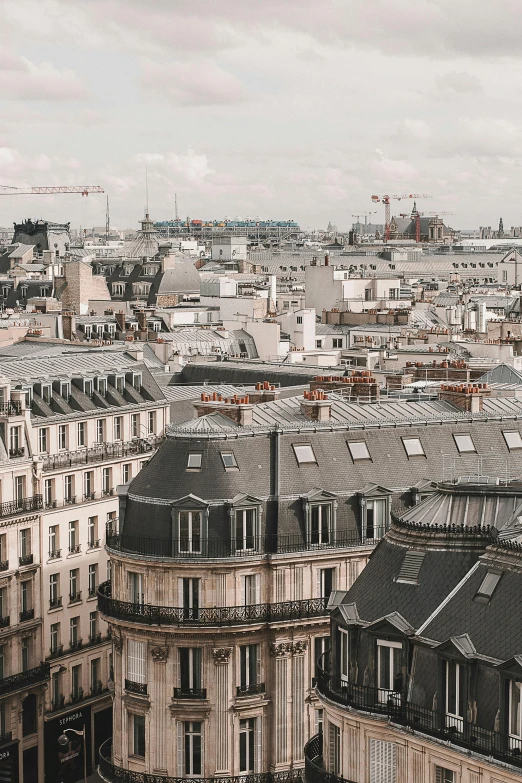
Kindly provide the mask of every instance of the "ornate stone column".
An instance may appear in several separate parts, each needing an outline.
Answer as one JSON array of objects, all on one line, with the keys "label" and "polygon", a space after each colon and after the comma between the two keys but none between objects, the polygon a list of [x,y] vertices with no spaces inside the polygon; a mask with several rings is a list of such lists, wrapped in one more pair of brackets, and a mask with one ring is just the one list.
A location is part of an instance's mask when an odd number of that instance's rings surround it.
[{"label": "ornate stone column", "polygon": [[293,762],[300,761],[303,759],[304,749],[304,726],[305,704],[305,655],[308,645],[308,640],[298,640],[292,644],[292,710]]},{"label": "ornate stone column", "polygon": [[216,719],[215,723],[216,729],[216,754],[215,752],[216,765],[215,774],[228,773],[230,765],[229,754],[229,661],[232,652],[232,648],[217,648],[212,650],[215,667],[216,679]]},{"label": "ornate stone column", "polygon": [[153,735],[151,745],[154,750],[154,756],[152,760],[152,771],[161,774],[167,775],[167,765],[166,750],[168,745],[167,734],[167,708],[168,698],[166,680],[166,665],[170,649],[166,646],[152,646],[150,650],[153,662],[152,673],[152,702],[151,706],[152,710],[151,721],[153,728]]},{"label": "ornate stone column", "polygon": [[270,647],[270,653],[275,659],[275,703],[273,708],[275,737],[275,764],[285,764],[288,760],[288,727],[289,723],[288,706],[288,700],[289,696],[288,687],[288,670],[289,658],[292,647],[291,643],[284,642],[282,643],[273,643]]}]

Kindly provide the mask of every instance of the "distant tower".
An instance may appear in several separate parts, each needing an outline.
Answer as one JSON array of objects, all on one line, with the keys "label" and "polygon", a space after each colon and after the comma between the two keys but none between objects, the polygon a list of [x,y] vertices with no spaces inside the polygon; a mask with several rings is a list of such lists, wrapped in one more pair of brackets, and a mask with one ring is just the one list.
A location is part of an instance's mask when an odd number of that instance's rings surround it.
[{"label": "distant tower", "polygon": [[498,237],[501,238],[504,236],[504,232],[503,221],[502,217],[500,217],[498,233]]},{"label": "distant tower", "polygon": [[179,217],[177,199],[177,193],[175,193],[175,219],[177,223],[179,221]]}]

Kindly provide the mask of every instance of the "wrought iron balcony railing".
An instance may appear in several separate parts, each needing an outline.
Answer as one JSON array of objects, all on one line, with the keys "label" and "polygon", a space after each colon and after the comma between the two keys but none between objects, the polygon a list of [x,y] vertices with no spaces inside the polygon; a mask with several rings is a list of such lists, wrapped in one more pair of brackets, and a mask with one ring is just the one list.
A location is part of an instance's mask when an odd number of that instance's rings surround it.
[{"label": "wrought iron balcony railing", "polygon": [[20,622],[24,622],[25,621],[34,619],[35,613],[34,607],[30,609],[27,609],[22,611],[20,614]]},{"label": "wrought iron balcony railing", "polygon": [[125,680],[125,690],[133,693],[143,695],[147,695],[147,683],[139,683],[126,679]]},{"label": "wrought iron balcony railing", "polygon": [[4,617],[0,617],[0,628],[4,628],[9,627],[10,623],[10,616],[6,616]]},{"label": "wrought iron balcony railing", "polygon": [[4,417],[7,416],[20,415],[22,412],[22,407],[20,402],[16,401],[11,401],[9,402],[4,402],[0,403],[0,416]]},{"label": "wrought iron balcony railing", "polygon": [[0,745],[6,744],[12,741],[12,731],[8,731],[10,732],[5,732],[2,734],[0,734]]},{"label": "wrought iron balcony railing", "polygon": [[63,653],[63,644],[62,644],[51,647],[50,651],[49,656],[50,659],[58,657],[62,655]]},{"label": "wrought iron balcony railing", "polygon": [[137,439],[122,443],[100,443],[88,448],[80,449],[76,451],[69,451],[51,455],[45,455],[43,459],[43,471],[50,471],[62,468],[72,467],[76,465],[90,464],[151,452],[156,448],[164,437],[156,436],[146,440]]},{"label": "wrought iron balcony railing", "polygon": [[319,733],[311,738],[305,747],[305,783],[351,783],[351,781],[331,773],[326,772],[323,761],[323,734]]},{"label": "wrought iron balcony railing", "polygon": [[0,517],[6,517],[26,513],[31,511],[40,510],[43,506],[43,495],[37,494],[32,497],[22,498],[15,500],[5,502],[0,504]]},{"label": "wrought iron balcony railing", "polygon": [[51,711],[56,711],[63,708],[65,705],[65,695],[61,695],[55,699],[52,700],[51,705]]},{"label": "wrought iron balcony railing", "polygon": [[25,453],[25,447],[16,447],[14,448],[10,448],[9,451],[9,456],[12,458],[17,458],[24,457]]},{"label": "wrought iron balcony railing", "polygon": [[[186,779],[134,771],[113,764],[112,749],[112,738],[103,743],[99,749],[99,771],[102,778],[110,783],[182,783]],[[282,772],[266,772],[229,777],[221,777],[197,778],[198,783],[303,783],[303,770],[296,769]]]},{"label": "wrought iron balcony railing", "polygon": [[511,737],[507,733],[484,728],[465,719],[447,715],[443,710],[430,710],[407,700],[406,694],[359,685],[341,680],[320,669],[317,681],[317,688],[320,694],[337,703],[358,710],[384,715],[392,722],[440,739],[473,752],[495,758],[500,761],[522,767],[522,739]]},{"label": "wrought iron balcony railing", "polygon": [[70,604],[77,603],[81,602],[82,598],[82,594],[80,590],[76,592],[69,595],[69,602]]},{"label": "wrought iron balcony railing", "polygon": [[263,694],[265,693],[265,683],[258,683],[245,686],[236,686],[236,696],[238,697]]},{"label": "wrought iron balcony railing", "polygon": [[173,699],[207,699],[207,692],[205,688],[174,688],[173,693]]},{"label": "wrought iron balcony railing", "polygon": [[75,651],[81,649],[83,645],[83,640],[81,639],[75,639],[77,640],[70,641],[69,650],[71,651]]},{"label": "wrought iron balcony railing", "polygon": [[272,623],[326,616],[328,598],[321,598],[298,601],[291,601],[273,604],[258,604],[230,607],[168,607],[126,602],[111,598],[111,582],[103,582],[98,589],[98,609],[108,617],[144,624],[203,626],[222,626],[255,623]]},{"label": "wrought iron balcony railing", "polygon": [[33,553],[29,554],[23,555],[19,557],[19,564],[20,566],[24,566],[33,564]]},{"label": "wrought iron balcony railing", "polygon": [[9,561],[7,560],[3,561],[0,561],[0,572],[3,571],[5,571],[9,569]]},{"label": "wrought iron balcony railing", "polygon": [[53,550],[49,551],[49,559],[57,559],[61,557],[61,550],[59,549],[55,549],[57,550]]},{"label": "wrought iron balcony railing", "polygon": [[197,560],[227,558],[249,558],[269,554],[283,554],[321,551],[330,549],[351,548],[375,545],[385,534],[388,528],[377,529],[371,537],[361,536],[357,530],[336,531],[325,537],[321,543],[310,540],[301,535],[269,535],[224,541],[220,539],[206,539],[198,537],[171,539],[158,539],[134,536],[116,532],[113,519],[107,526],[106,542],[108,547],[116,551],[168,559]]},{"label": "wrought iron balcony railing", "polygon": [[49,601],[49,605],[50,609],[54,609],[57,608],[62,607],[62,598],[63,597],[60,596],[53,598],[52,597]]},{"label": "wrought iron balcony railing", "polygon": [[70,702],[73,703],[77,703],[83,700],[84,699],[84,695],[83,688],[79,688],[77,689],[71,693],[70,698]]},{"label": "wrought iron balcony railing", "polygon": [[29,670],[5,677],[0,680],[0,695],[4,695],[11,692],[50,680],[50,663],[41,663],[40,665]]}]

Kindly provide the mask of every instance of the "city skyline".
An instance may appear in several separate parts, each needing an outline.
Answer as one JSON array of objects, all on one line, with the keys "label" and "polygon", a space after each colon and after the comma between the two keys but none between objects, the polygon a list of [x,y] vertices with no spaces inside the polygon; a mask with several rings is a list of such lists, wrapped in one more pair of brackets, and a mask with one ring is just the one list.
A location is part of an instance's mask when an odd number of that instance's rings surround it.
[{"label": "city skyline", "polygon": [[[416,192],[434,197],[418,204],[423,211],[452,211],[449,223],[461,229],[496,224],[502,215],[505,228],[518,224],[521,113],[513,97],[520,65],[515,44],[515,3],[508,0],[471,15],[467,4],[433,3],[378,5],[302,2],[297,9],[272,0],[260,8],[235,1],[197,4],[157,2],[146,8],[132,1],[88,2],[76,7],[62,1],[4,0],[0,68],[3,112],[0,122],[0,184],[13,185],[100,184],[110,197],[112,222],[120,227],[135,226],[145,207],[145,166],[148,170],[150,213],[157,221],[175,216],[174,193],[181,217],[258,216],[275,219],[294,219],[306,228],[325,227],[329,221],[348,229],[353,215],[379,210],[373,219],[382,223],[381,206],[371,203],[371,194]],[[32,216],[90,226],[105,223],[105,196],[3,198],[1,224]]]}]

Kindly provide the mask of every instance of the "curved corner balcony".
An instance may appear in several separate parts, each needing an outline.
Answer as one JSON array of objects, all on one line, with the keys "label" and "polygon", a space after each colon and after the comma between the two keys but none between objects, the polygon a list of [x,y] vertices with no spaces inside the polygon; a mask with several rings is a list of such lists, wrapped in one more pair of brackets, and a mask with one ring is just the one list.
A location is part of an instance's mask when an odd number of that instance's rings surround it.
[{"label": "curved corner balcony", "polygon": [[305,756],[305,783],[352,783],[351,781],[326,771],[324,767],[323,754],[323,734],[319,733],[311,738],[305,746],[304,754]]},{"label": "curved corner balcony", "polygon": [[101,613],[107,617],[124,621],[148,625],[162,625],[199,627],[273,623],[327,616],[327,598],[321,598],[272,604],[259,604],[229,607],[169,607],[127,602],[111,598],[111,582],[104,582],[98,588],[98,607]]},{"label": "curved corner balcony", "polygon": [[[99,747],[99,763],[98,772],[101,778],[107,783],[185,783],[189,778],[181,778],[128,770],[113,763],[112,754],[112,739],[108,739]],[[230,777],[224,777],[194,778],[200,783],[303,783],[302,770],[297,769],[283,772],[247,773],[240,776]]]}]

